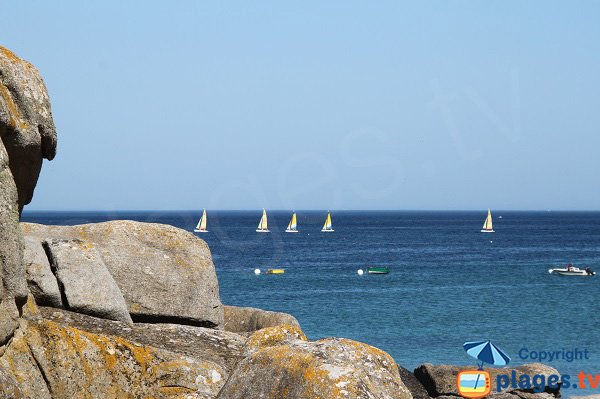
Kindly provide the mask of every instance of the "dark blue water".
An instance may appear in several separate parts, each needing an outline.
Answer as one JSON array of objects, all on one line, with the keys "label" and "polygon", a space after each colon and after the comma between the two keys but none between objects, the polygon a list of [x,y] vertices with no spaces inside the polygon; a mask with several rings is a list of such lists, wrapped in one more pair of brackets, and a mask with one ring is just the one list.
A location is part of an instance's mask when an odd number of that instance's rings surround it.
[{"label": "dark blue water", "polygon": [[[600,296],[600,276],[589,278],[551,276],[547,271],[549,267],[568,262],[600,269],[600,213],[534,212],[494,212],[494,234],[479,233],[486,212],[332,212],[335,234],[320,233],[326,212],[298,212],[299,234],[282,233],[291,217],[289,212],[269,212],[271,234],[255,233],[261,212],[209,212],[209,232],[200,236],[210,244],[220,283],[223,303],[287,312],[297,317],[307,335],[313,339],[329,336],[341,336],[363,341],[386,350],[402,365],[411,369],[424,362],[462,364],[475,364],[462,350],[462,343],[469,340],[490,339],[508,353],[516,364],[530,362],[519,358],[518,352],[525,347],[532,351],[588,350],[590,359],[570,362],[563,360],[548,362],[564,373],[576,374],[581,370],[600,373],[600,311],[597,300]],[[201,212],[70,213],[25,213],[24,220],[50,224],[74,224],[116,219],[128,219],[169,224],[192,231]],[[391,275],[358,277],[356,270],[370,265],[391,267]],[[253,275],[254,268],[286,268],[286,275]]]}]

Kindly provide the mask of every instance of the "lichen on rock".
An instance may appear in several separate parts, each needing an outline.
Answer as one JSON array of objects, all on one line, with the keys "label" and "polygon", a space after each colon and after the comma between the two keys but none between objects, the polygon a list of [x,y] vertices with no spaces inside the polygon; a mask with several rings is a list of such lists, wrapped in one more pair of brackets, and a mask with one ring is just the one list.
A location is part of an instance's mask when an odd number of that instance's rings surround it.
[{"label": "lichen on rock", "polygon": [[23,60],[7,49],[0,46],[0,137],[4,144],[10,158],[10,166],[18,191],[18,201],[20,209],[31,201],[42,163],[43,158],[51,160],[55,157],[57,143],[55,126],[53,121],[47,89],[37,69],[28,62]]},{"label": "lichen on rock", "polygon": [[329,338],[314,342],[298,340],[283,345],[267,346],[253,353],[241,361],[219,394],[218,399],[262,398],[267,399],[289,398],[294,399],[315,398],[328,399],[349,398],[356,399],[381,398],[392,399],[413,399],[401,380],[396,364],[389,354],[368,345],[347,339]]}]

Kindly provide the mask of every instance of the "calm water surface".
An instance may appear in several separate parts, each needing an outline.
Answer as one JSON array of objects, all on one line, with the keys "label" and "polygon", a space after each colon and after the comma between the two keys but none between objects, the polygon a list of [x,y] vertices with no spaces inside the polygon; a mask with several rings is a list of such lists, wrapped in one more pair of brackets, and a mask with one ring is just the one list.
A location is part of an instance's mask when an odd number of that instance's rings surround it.
[{"label": "calm water surface", "polygon": [[[568,212],[494,212],[494,234],[479,233],[487,212],[332,212],[335,234],[319,233],[327,212],[298,212],[299,234],[283,234],[291,212],[269,212],[270,235],[254,232],[262,212],[209,212],[209,233],[200,235],[210,246],[219,278],[222,301],[226,304],[255,307],[291,313],[298,318],[305,333],[312,339],[330,336],[341,336],[363,341],[386,350],[403,366],[413,368],[422,363],[475,364],[462,350],[462,343],[469,340],[490,339],[508,353],[516,364],[529,362],[519,358],[518,353],[522,348],[538,351],[588,349],[591,359],[572,362],[561,360],[550,363],[564,373],[576,374],[581,370],[600,374],[600,309],[596,300],[600,297],[600,276],[589,278],[571,278],[548,275],[550,266],[572,262],[579,266],[590,266],[600,271],[600,213]],[[28,212],[23,220],[49,224],[76,224],[116,219],[128,219],[169,224],[192,231],[201,212]],[[358,277],[356,270],[370,265],[391,267],[391,275]],[[254,268],[286,268],[285,276],[253,275]]]}]

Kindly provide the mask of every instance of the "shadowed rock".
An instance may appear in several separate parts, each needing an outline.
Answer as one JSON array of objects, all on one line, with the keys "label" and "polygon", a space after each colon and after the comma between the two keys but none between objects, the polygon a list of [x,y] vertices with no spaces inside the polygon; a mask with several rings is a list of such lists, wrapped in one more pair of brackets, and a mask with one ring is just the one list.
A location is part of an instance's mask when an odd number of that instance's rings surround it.
[{"label": "shadowed rock", "polygon": [[425,388],[412,372],[401,366],[397,366],[402,380],[405,385],[409,390],[411,392],[413,399],[429,399],[430,397],[427,392]]},{"label": "shadowed rock", "polygon": [[51,269],[51,267],[45,251],[40,241],[31,237],[25,237],[24,241],[25,245],[24,258],[26,272],[27,284],[37,303],[37,304],[55,307],[62,307],[61,295],[56,278]]},{"label": "shadowed rock", "polygon": [[166,225],[128,221],[112,221],[110,222],[72,226],[51,226],[23,223],[22,228],[24,235],[43,240],[79,239],[94,246],[124,296],[130,315],[135,322],[174,323],[210,327],[223,327],[223,308],[220,301],[218,283],[210,251],[205,242],[186,231]]},{"label": "shadowed rock", "polygon": [[4,344],[12,335],[17,325],[18,309],[17,305],[22,305],[25,301],[28,293],[23,262],[23,242],[21,232],[17,225],[19,217],[17,199],[17,190],[10,170],[8,166],[8,155],[0,141],[0,276],[1,280],[0,289],[0,345]]}]

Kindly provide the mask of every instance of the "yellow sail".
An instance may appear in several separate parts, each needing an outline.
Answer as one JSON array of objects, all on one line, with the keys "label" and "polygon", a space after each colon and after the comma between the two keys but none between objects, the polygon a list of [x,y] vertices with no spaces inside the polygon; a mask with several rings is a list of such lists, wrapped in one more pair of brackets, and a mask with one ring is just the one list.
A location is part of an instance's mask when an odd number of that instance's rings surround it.
[{"label": "yellow sail", "polygon": [[200,230],[206,231],[207,227],[207,218],[206,211],[204,208],[203,212],[202,217],[200,221]]},{"label": "yellow sail", "polygon": [[263,209],[263,213],[257,229],[258,230],[263,231],[267,231],[268,229],[268,223],[266,211],[267,210]]},{"label": "yellow sail", "polygon": [[295,212],[294,212],[290,221],[287,227],[286,231],[290,232],[291,231],[296,231],[297,229],[297,217]]},{"label": "yellow sail", "polygon": [[488,209],[488,214],[483,226],[483,230],[487,231],[491,231],[493,230],[492,217],[490,209]]},{"label": "yellow sail", "polygon": [[322,231],[333,231],[332,226],[332,222],[330,213],[328,213],[326,220],[323,226]]}]

